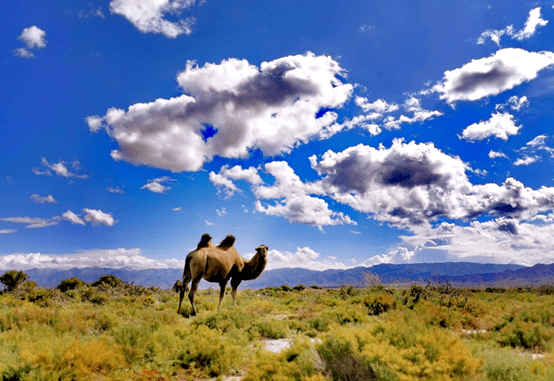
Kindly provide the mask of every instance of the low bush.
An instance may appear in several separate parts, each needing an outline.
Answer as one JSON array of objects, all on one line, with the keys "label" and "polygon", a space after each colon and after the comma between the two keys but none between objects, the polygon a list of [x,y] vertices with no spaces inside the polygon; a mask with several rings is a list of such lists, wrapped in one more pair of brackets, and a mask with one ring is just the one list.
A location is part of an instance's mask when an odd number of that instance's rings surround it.
[{"label": "low bush", "polygon": [[60,284],[56,287],[62,292],[65,292],[69,290],[74,290],[83,288],[87,283],[78,279],[77,277],[73,277],[73,278],[62,280]]},{"label": "low bush", "polygon": [[385,291],[379,291],[370,293],[365,297],[363,303],[368,309],[368,313],[371,315],[379,315],[383,313],[396,308],[396,304],[397,302],[393,295]]},{"label": "low bush", "polygon": [[94,287],[103,286],[101,285],[108,287],[115,287],[123,283],[120,279],[113,275],[105,275],[100,277],[97,281],[90,284]]}]

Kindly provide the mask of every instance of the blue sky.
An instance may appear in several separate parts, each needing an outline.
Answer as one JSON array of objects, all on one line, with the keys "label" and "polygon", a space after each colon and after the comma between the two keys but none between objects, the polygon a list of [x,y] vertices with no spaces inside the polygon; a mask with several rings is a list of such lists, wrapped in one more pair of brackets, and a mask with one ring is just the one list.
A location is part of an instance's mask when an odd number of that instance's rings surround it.
[{"label": "blue sky", "polygon": [[307,1],[293,2],[161,0],[63,1],[30,1],[2,3],[0,94],[0,269],[47,267],[62,268],[96,266],[144,268],[179,267],[206,231],[218,242],[228,234],[235,234],[237,251],[249,258],[260,243],[270,247],[268,268],[301,267],[321,270],[390,263],[461,261],[532,264],[554,262],[554,135],[554,1],[369,2]]}]

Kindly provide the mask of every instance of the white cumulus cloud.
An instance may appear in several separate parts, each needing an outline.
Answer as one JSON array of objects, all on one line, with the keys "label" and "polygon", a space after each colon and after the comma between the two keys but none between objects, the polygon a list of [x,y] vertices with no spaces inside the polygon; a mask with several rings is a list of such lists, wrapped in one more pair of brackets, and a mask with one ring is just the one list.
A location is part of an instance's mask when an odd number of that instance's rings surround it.
[{"label": "white cumulus cloud", "polygon": [[522,49],[512,48],[506,48],[498,51],[489,57],[474,60],[459,68],[445,72],[443,82],[434,86],[432,90],[441,93],[440,98],[451,104],[461,100],[473,101],[509,90],[525,82],[535,79],[540,71],[554,64],[554,52],[530,52]]},{"label": "white cumulus cloud", "polygon": [[22,42],[27,46],[23,48],[18,48],[14,50],[14,54],[20,57],[29,59],[35,57],[34,53],[30,50],[44,48],[47,42],[45,39],[46,32],[36,26],[32,26],[24,29],[18,38]]},{"label": "white cumulus cloud", "polygon": [[[256,202],[256,210],[265,214],[284,217],[290,222],[316,226],[322,231],[322,226],[348,224],[357,225],[351,218],[341,212],[332,211],[326,201],[312,195],[320,191],[310,184],[304,184],[294,172],[294,171],[286,162],[278,161],[265,164],[265,172],[272,175],[275,179],[275,183],[270,186],[260,185],[253,188],[254,193],[258,199]],[[271,199],[275,200],[273,205],[270,204],[264,205],[259,199]]]},{"label": "white cumulus cloud", "polygon": [[525,156],[522,158],[517,159],[514,163],[515,166],[526,166],[534,163],[541,160],[542,159],[538,156]]},{"label": "white cumulus cloud", "polygon": [[[462,226],[451,223],[442,223],[436,227],[427,227],[410,236],[401,236],[405,244],[415,249],[415,258],[418,259],[418,253],[431,252],[442,252],[448,260],[459,261],[471,261],[489,263],[516,263],[524,265],[533,265],[539,263],[553,263],[554,244],[551,237],[554,232],[554,225],[551,220],[547,223],[541,222],[521,221],[502,217],[497,219],[483,222],[479,221],[473,221],[467,226]],[[544,221],[550,218],[545,216]]]},{"label": "white cumulus cloud", "polygon": [[508,158],[507,155],[501,152],[496,152],[498,151],[491,150],[488,155],[490,159],[499,158]]},{"label": "white cumulus cloud", "polygon": [[236,192],[242,191],[234,184],[232,180],[245,180],[252,184],[257,185],[263,182],[256,168],[252,167],[245,169],[238,165],[231,168],[227,165],[224,165],[217,174],[212,171],[209,175],[209,179],[218,189],[218,193],[225,192],[227,198],[231,196]]},{"label": "white cumulus cloud", "polygon": [[512,115],[508,113],[494,113],[489,120],[478,122],[480,123],[474,123],[463,130],[461,138],[471,141],[483,140],[493,136],[506,141],[510,135],[516,135],[522,126],[517,126]]},{"label": "white cumulus cloud", "polygon": [[335,112],[326,110],[342,107],[352,94],[353,85],[343,83],[338,77],[345,71],[332,58],[307,53],[303,55],[290,56],[262,63],[259,68],[245,61],[232,58],[217,64],[208,63],[199,68],[194,62],[188,62],[185,70],[178,75],[177,81],[186,94],[170,99],[159,99],[150,103],[138,103],[129,107],[128,111],[112,108],[103,116],[91,116],[86,119],[91,130],[98,131],[103,128],[119,145],[119,149],[111,152],[114,159],[170,170],[174,172],[197,171],[216,155],[227,158],[247,158],[251,149],[259,149],[266,155],[270,156],[289,152],[298,145],[318,137],[335,122],[338,116]]},{"label": "white cumulus cloud", "polygon": [[118,222],[118,221],[113,218],[112,214],[102,212],[101,210],[97,210],[84,208],[83,211],[85,213],[84,220],[90,223],[94,226],[98,226],[102,225],[111,226]]}]

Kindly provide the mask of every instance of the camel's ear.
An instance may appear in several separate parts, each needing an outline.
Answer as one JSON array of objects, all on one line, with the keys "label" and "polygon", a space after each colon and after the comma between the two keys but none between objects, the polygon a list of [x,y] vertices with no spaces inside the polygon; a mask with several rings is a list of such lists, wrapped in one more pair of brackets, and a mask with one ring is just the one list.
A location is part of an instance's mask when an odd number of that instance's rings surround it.
[{"label": "camel's ear", "polygon": [[204,248],[202,247],[207,247],[210,242],[212,238],[209,234],[205,233],[206,234],[203,234],[201,239],[197,246],[197,249]]},{"label": "camel's ear", "polygon": [[227,235],[225,239],[220,243],[218,247],[224,250],[226,250],[231,247],[232,247],[236,239],[235,238],[233,235]]}]

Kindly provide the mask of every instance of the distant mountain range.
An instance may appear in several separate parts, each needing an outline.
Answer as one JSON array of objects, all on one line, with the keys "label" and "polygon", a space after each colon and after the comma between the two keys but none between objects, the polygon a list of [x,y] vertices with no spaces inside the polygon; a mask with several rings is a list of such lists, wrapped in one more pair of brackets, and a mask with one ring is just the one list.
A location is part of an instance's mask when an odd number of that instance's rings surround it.
[{"label": "distant mountain range", "polygon": [[[328,288],[339,287],[343,285],[365,286],[369,282],[381,282],[385,284],[404,284],[433,281],[471,287],[480,286],[515,286],[554,283],[554,264],[547,265],[541,264],[533,266],[485,264],[462,262],[402,264],[399,265],[385,264],[368,267],[360,267],[344,270],[335,270],[317,271],[299,268],[285,268],[265,271],[257,280],[243,282],[240,288],[252,288],[279,287],[285,284],[292,287],[302,284],[306,286],[315,285]],[[154,286],[166,289],[171,288],[176,280],[182,278],[182,269],[160,269],[138,270],[93,267],[89,268],[64,270],[48,269],[32,269],[24,271],[29,275],[29,280],[35,281],[39,286],[52,288],[57,286],[62,280],[75,277],[90,283],[96,281],[100,276],[111,274],[126,282],[148,287]],[[201,281],[201,288],[218,288],[217,284]]]}]

